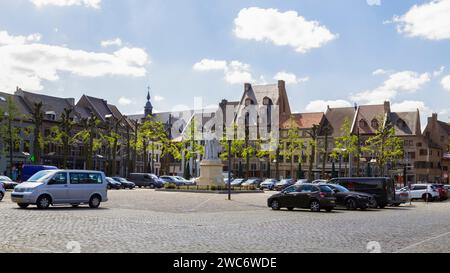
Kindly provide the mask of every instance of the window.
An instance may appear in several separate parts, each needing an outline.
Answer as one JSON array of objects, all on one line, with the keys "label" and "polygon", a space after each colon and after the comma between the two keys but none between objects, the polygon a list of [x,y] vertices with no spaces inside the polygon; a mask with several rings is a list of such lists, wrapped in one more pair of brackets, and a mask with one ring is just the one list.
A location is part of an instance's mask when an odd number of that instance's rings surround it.
[{"label": "window", "polygon": [[361,128],[366,128],[368,126],[367,122],[363,119],[362,118],[359,122],[360,129]]},{"label": "window", "polygon": [[70,184],[75,184],[73,185],[82,184],[102,184],[102,178],[100,174],[90,173],[71,173],[70,176]]},{"label": "window", "polygon": [[309,193],[317,191],[317,189],[313,186],[309,185],[305,185],[303,186],[302,187],[301,192],[304,193]]},{"label": "window", "polygon": [[254,104],[253,100],[249,99],[246,99],[245,104],[245,106],[254,105]]},{"label": "window", "polygon": [[58,173],[52,178],[51,183],[53,185],[62,185],[67,184],[67,174],[62,172],[60,173]]},{"label": "window", "polygon": [[297,191],[297,188],[293,186],[288,188],[283,192],[288,193],[292,193]]},{"label": "window", "polygon": [[378,129],[379,127],[379,123],[377,119],[373,119],[371,123],[371,127],[375,129]]},{"label": "window", "polygon": [[426,149],[421,149],[420,152],[420,156],[424,156],[428,155],[428,153]]}]

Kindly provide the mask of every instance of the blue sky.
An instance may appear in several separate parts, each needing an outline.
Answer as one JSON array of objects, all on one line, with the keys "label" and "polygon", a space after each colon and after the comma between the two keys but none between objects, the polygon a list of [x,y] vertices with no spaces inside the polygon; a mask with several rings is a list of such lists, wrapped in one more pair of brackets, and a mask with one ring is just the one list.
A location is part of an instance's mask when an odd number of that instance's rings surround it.
[{"label": "blue sky", "polygon": [[[83,94],[102,97],[119,106],[122,111],[129,114],[141,112],[145,101],[147,84],[151,86],[154,106],[159,111],[171,110],[175,104],[192,106],[194,97],[203,97],[205,104],[215,104],[224,98],[238,100],[243,90],[242,82],[248,79],[255,83],[274,83],[276,74],[283,72],[281,77],[289,78],[288,90],[292,110],[297,111],[323,111],[326,105],[337,106],[377,103],[386,99],[391,100],[395,110],[406,111],[420,108],[425,116],[438,111],[442,120],[450,120],[450,65],[450,19],[446,18],[450,11],[450,0],[421,1],[415,0],[390,1],[384,0],[260,0],[256,1],[234,0],[182,0],[0,0],[0,62],[4,67],[0,74],[13,76],[0,76],[0,92],[14,92],[14,86],[45,94],[78,98]],[[102,41],[117,41],[108,46],[101,46]]]}]

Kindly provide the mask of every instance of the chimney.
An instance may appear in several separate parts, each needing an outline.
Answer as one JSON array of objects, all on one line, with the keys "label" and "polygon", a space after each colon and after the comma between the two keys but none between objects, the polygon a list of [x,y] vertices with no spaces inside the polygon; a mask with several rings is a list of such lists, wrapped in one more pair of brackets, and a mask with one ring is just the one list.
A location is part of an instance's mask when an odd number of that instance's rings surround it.
[{"label": "chimney", "polygon": [[245,92],[249,91],[251,88],[251,84],[249,83],[245,83],[244,88],[245,86]]},{"label": "chimney", "polygon": [[389,101],[385,101],[384,104],[384,110],[385,114],[387,114],[391,112],[390,102]]},{"label": "chimney", "polygon": [[438,120],[438,115],[437,113],[433,113],[431,117],[428,118],[428,125],[432,134],[434,133]]},{"label": "chimney", "polygon": [[358,109],[358,104],[356,103],[355,102],[354,107],[355,111],[359,110]]}]

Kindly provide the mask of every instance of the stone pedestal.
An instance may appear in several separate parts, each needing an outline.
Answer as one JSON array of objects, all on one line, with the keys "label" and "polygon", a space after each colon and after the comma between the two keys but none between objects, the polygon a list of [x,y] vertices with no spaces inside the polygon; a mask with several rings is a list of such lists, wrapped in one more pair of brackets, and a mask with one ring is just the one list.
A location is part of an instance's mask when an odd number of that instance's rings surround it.
[{"label": "stone pedestal", "polygon": [[223,170],[223,166],[222,161],[218,160],[203,160],[200,164],[200,170],[201,174],[199,179],[197,181],[197,185],[202,186],[214,186],[223,185],[224,183]]}]

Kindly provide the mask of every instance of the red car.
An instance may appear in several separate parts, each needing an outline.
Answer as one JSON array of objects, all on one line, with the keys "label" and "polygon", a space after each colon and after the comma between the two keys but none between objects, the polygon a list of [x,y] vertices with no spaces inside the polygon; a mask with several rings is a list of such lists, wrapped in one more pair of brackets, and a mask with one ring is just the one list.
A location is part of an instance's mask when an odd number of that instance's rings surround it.
[{"label": "red car", "polygon": [[432,186],[436,187],[439,193],[439,199],[442,201],[444,201],[448,199],[450,197],[448,196],[449,192],[448,190],[444,185],[436,184],[438,185],[434,185]]}]

